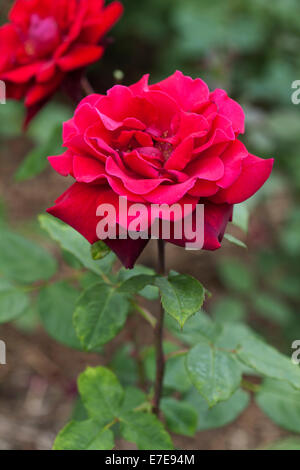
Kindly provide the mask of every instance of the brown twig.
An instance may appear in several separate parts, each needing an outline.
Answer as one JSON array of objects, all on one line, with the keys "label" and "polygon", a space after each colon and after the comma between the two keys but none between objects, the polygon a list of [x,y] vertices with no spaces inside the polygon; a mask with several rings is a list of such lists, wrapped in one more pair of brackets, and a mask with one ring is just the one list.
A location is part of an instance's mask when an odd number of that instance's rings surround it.
[{"label": "brown twig", "polygon": [[87,78],[84,75],[81,80],[81,86],[83,90],[87,96],[95,93],[94,89],[93,88]]}]

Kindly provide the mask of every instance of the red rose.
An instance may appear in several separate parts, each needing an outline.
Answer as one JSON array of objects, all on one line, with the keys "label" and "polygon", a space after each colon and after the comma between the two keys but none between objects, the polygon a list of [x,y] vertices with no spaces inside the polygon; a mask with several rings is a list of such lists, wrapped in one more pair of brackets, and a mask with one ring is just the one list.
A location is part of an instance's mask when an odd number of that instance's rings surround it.
[{"label": "red rose", "polygon": [[[153,204],[192,204],[194,209],[198,202],[204,204],[205,220],[204,249],[211,250],[219,248],[228,222],[232,216],[233,204],[239,203],[250,197],[264,184],[272,171],[273,159],[262,159],[248,153],[245,147],[237,138],[244,130],[244,114],[241,107],[222,90],[218,89],[211,93],[205,83],[199,79],[194,80],[177,72],[169,78],[155,85],[148,86],[148,75],[131,87],[115,86],[104,96],[94,94],[84,99],[79,105],[73,118],[64,124],[63,139],[67,150],[63,155],[49,157],[52,167],[63,176],[71,175],[76,181],[56,202],[48,211],[76,229],[91,243],[97,242],[96,227],[100,219],[96,215],[97,206],[104,203],[114,204],[117,212],[117,224],[124,214],[118,214],[118,196],[127,196],[129,208],[133,203]],[[132,267],[149,240],[118,239],[105,241],[118,255],[126,267]],[[184,237],[180,240],[170,236],[167,241],[183,246],[187,241]]]},{"label": "red rose", "polygon": [[50,96],[62,83],[68,74],[76,69],[80,69],[96,61],[103,55],[104,47],[99,43],[105,34],[121,16],[123,9],[121,3],[116,1],[104,7],[104,0],[17,0],[9,13],[10,22],[0,28],[0,79],[6,82],[7,88],[7,97],[19,100],[25,98],[25,104],[27,108],[27,122]]}]

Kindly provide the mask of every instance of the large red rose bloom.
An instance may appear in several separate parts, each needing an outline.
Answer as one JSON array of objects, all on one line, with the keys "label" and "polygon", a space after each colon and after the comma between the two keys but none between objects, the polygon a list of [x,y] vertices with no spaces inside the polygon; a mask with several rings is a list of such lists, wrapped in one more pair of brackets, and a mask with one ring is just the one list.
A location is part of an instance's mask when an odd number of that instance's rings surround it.
[{"label": "large red rose bloom", "polygon": [[[95,94],[87,97],[79,105],[73,118],[64,125],[63,140],[67,150],[63,155],[49,157],[52,167],[63,176],[71,175],[76,181],[56,202],[48,211],[76,229],[91,243],[97,242],[96,227],[100,217],[95,216],[99,204],[109,203],[114,205],[118,212],[118,196],[127,196],[129,208],[133,203],[154,204],[204,204],[205,220],[204,249],[213,250],[219,248],[228,222],[232,216],[233,205],[244,201],[255,193],[270,176],[274,159],[265,160],[250,154],[237,137],[244,132],[244,114],[241,107],[222,90],[218,89],[211,93],[205,83],[199,79],[194,80],[177,72],[169,78],[155,85],[148,85],[148,75],[131,87],[115,86],[104,96]],[[132,267],[149,240],[104,240],[116,252],[126,267]],[[177,240],[171,237],[167,241],[184,246],[186,239]],[[123,214],[117,214],[117,224]]]},{"label": "large red rose bloom", "polygon": [[105,7],[103,0],[17,0],[9,13],[10,22],[0,28],[0,78],[7,84],[7,98],[25,99],[25,105],[28,110],[28,121],[43,103],[61,84],[69,73],[76,69],[80,69],[98,60],[104,52],[104,47],[100,43],[105,34],[121,16],[123,9],[121,3],[116,1]]}]

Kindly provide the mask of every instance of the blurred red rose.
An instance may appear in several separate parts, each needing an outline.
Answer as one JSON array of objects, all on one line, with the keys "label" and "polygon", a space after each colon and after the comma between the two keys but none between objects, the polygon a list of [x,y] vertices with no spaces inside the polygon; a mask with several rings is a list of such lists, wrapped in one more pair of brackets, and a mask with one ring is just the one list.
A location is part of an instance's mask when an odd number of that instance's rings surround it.
[{"label": "blurred red rose", "polygon": [[[56,202],[48,211],[76,229],[91,243],[97,242],[96,227],[99,219],[96,215],[96,209],[100,204],[109,203],[116,207],[118,223],[122,214],[118,214],[118,196],[127,196],[129,206],[135,203],[143,203],[148,207],[153,204],[192,204],[203,203],[205,215],[204,249],[213,250],[219,248],[228,222],[232,216],[233,205],[249,198],[264,184],[272,171],[273,159],[262,159],[248,153],[245,147],[237,138],[244,130],[244,114],[240,105],[228,97],[225,91],[218,89],[211,93],[205,83],[199,79],[193,80],[178,71],[169,78],[155,85],[148,86],[148,75],[132,86],[115,86],[104,96],[94,94],[84,99],[79,105],[73,118],[64,124],[63,139],[67,150],[63,155],[49,157],[52,167],[63,176],[71,175],[76,181]],[[104,240],[118,255],[126,267],[132,267],[149,240]],[[167,241],[183,246],[187,241],[184,237],[178,240],[171,236]]]},{"label": "blurred red rose", "polygon": [[7,97],[19,100],[24,98],[27,109],[27,123],[51,95],[62,83],[68,74],[77,69],[81,69],[99,59],[104,51],[104,46],[100,44],[102,38],[120,17],[123,10],[122,4],[116,1],[105,7],[104,0],[16,0],[9,14],[10,23],[6,24],[0,28],[0,79],[6,82],[7,90]]}]

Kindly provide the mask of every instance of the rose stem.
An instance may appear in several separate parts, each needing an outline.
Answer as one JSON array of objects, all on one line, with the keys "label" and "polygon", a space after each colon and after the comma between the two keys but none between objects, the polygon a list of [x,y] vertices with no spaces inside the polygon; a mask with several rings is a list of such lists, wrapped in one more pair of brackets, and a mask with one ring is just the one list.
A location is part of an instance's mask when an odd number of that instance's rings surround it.
[{"label": "rose stem", "polygon": [[[157,323],[154,332],[154,337],[156,353],[156,375],[154,397],[153,408],[153,412],[157,415],[159,415],[159,411],[163,382],[164,373],[165,365],[165,361],[163,349],[163,333],[164,311],[162,304],[160,304],[160,311]],[[159,270],[159,274],[165,276],[165,244],[164,240],[158,240],[158,250]]]},{"label": "rose stem", "polygon": [[81,80],[81,86],[83,90],[87,96],[95,93],[95,92],[89,81],[86,76],[83,76]]}]

